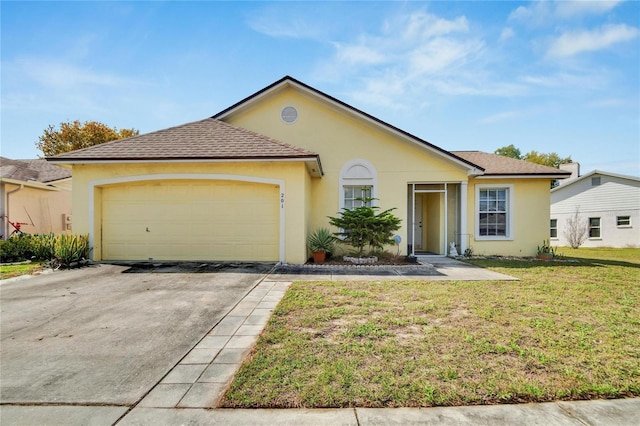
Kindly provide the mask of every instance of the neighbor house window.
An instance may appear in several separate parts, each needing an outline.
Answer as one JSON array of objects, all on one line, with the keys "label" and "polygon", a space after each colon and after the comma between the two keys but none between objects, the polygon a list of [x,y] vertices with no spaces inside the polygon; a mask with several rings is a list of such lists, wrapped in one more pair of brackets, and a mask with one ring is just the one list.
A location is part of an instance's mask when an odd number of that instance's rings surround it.
[{"label": "neighbor house window", "polygon": [[550,238],[557,238],[557,219],[551,219],[550,222]]},{"label": "neighbor house window", "polygon": [[593,186],[597,186],[601,185],[601,177],[599,176],[597,177],[592,177],[591,180],[591,185]]},{"label": "neighbor house window", "polygon": [[589,218],[589,238],[601,238],[600,218],[598,217],[596,218]]},{"label": "neighbor house window", "polygon": [[371,198],[372,186],[365,186],[361,185],[359,186],[344,186],[344,208],[351,210],[355,208],[364,206],[371,207]]},{"label": "neighbor house window", "polygon": [[339,188],[338,192],[339,196],[339,208],[353,209],[364,205],[368,206],[375,205],[375,201],[369,200],[368,202],[362,201],[366,199],[375,199],[377,196],[377,175],[375,167],[369,162],[363,159],[354,159],[344,164],[340,173]]},{"label": "neighbor house window", "polygon": [[630,227],[631,225],[631,223],[630,216],[617,216],[616,222],[618,227]]},{"label": "neighbor house window", "polygon": [[507,186],[479,185],[477,192],[477,237],[480,239],[508,239],[512,238],[512,199],[513,187],[510,185]]}]

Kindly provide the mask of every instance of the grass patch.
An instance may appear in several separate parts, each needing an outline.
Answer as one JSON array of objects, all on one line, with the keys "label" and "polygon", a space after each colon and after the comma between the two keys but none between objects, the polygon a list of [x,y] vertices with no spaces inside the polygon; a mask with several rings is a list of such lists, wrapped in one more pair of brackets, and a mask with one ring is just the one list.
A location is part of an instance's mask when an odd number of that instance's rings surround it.
[{"label": "grass patch", "polygon": [[441,406],[640,396],[640,249],[613,251],[581,249],[576,251],[563,250],[565,257],[581,258],[575,262],[548,262],[484,260],[472,261],[491,269],[519,277],[521,281],[454,282],[436,281],[351,282],[295,282],[279,305],[247,361],[242,366],[221,404],[225,407],[355,407]]},{"label": "grass patch", "polygon": [[45,262],[31,262],[31,263],[12,265],[0,265],[0,279],[6,279],[18,276],[32,274],[39,271],[43,270]]}]

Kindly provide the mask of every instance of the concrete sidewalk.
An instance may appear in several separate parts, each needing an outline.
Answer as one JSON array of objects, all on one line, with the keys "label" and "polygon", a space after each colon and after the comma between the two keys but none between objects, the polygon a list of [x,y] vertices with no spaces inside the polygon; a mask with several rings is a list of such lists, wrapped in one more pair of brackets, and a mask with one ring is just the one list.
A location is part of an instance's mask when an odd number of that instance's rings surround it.
[{"label": "concrete sidewalk", "polygon": [[627,399],[561,402],[534,404],[420,408],[392,408],[388,409],[366,408],[321,409],[226,409],[178,408],[155,408],[137,407],[127,413],[127,407],[77,406],[0,406],[1,425],[196,425],[222,424],[227,425],[297,425],[301,426],[338,425],[427,425],[456,426],[460,425],[489,426],[533,425],[550,426],[637,426],[640,415],[640,398]]},{"label": "concrete sidewalk", "polygon": [[278,410],[268,409],[242,410],[218,409],[213,410],[191,409],[186,410],[170,409],[152,409],[136,408],[117,425],[175,425],[180,424],[201,425],[214,424],[237,425],[357,425],[361,426],[386,425],[444,425],[504,426],[508,425],[581,426],[587,425],[594,426],[637,426],[640,418],[640,397],[635,399],[559,402],[536,404],[454,407],[377,409],[373,408],[331,409],[298,409]]}]

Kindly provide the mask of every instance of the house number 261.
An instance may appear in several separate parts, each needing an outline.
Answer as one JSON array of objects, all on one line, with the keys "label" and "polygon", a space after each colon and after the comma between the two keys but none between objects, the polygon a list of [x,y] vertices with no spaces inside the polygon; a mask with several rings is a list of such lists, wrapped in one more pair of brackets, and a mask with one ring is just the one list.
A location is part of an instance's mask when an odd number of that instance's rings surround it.
[{"label": "house number 261", "polygon": [[285,196],[283,192],[282,194],[281,192],[280,197],[281,208],[284,208]]}]

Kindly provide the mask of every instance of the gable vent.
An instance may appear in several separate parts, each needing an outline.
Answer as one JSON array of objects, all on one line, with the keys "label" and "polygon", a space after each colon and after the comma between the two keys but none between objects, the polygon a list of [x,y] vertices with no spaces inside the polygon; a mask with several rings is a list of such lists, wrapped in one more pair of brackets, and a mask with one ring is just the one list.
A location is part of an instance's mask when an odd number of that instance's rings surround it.
[{"label": "gable vent", "polygon": [[282,109],[281,114],[281,118],[285,123],[290,124],[294,123],[297,119],[298,117],[298,112],[296,108],[292,106],[287,106]]}]

